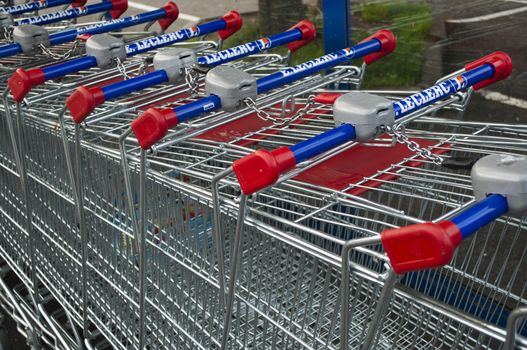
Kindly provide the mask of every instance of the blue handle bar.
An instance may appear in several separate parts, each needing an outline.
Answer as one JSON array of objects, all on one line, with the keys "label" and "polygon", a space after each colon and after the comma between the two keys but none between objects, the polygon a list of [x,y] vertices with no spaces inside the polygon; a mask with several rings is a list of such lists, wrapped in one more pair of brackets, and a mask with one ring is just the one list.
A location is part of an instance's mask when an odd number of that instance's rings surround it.
[{"label": "blue handle bar", "polygon": [[250,55],[254,53],[259,52],[283,45],[298,40],[302,39],[302,33],[300,29],[296,28],[295,29],[250,42],[234,47],[215,53],[199,57],[196,62],[201,65],[210,67],[230,62]]},{"label": "blue handle bar", "polygon": [[308,76],[322,70],[330,68],[353,59],[363,57],[369,54],[379,51],[381,47],[379,40],[373,39],[357,45],[353,47],[340,50],[301,64],[275,73],[262,78],[258,79],[257,83],[258,87],[258,93],[262,93]]},{"label": "blue handle bar", "polygon": [[15,21],[16,26],[22,25],[31,24],[37,25],[41,25],[58,22],[64,20],[70,19],[110,10],[113,8],[113,4],[110,2],[103,2],[100,3],[83,7],[68,9],[61,11],[50,13],[39,16],[20,19]]},{"label": "blue handle bar", "polygon": [[396,119],[398,119],[408,115],[424,107],[434,103],[448,96],[450,96],[479,82],[485,80],[494,76],[495,70],[493,66],[489,64],[486,64],[479,67],[444,81],[415,94],[405,98],[393,104]]},{"label": "blue handle bar", "polygon": [[64,5],[71,4],[75,0],[49,0],[47,1],[36,1],[28,3],[16,5],[9,7],[0,8],[0,12],[7,13],[14,15],[17,15],[29,12],[32,12],[41,9],[59,6]]},{"label": "blue handle bar", "polygon": [[191,28],[185,28],[171,33],[165,34],[160,36],[139,41],[127,45],[126,50],[129,57],[145,52],[160,48],[185,40],[215,32],[226,28],[226,21],[221,18],[206,23],[200,24]]},{"label": "blue handle bar", "polygon": [[151,86],[164,83],[168,81],[168,76],[164,70],[159,70],[151,73],[147,74],[127,80],[120,81],[120,82],[108,85],[101,88],[103,92],[105,100],[113,99],[123,95],[128,94],[134,91],[142,90]]},{"label": "blue handle bar", "polygon": [[508,209],[507,199],[503,196],[498,194],[494,194],[487,197],[483,200],[471,206],[451,219],[450,221],[457,226],[463,239],[467,238],[482,227],[506,213]]},{"label": "blue handle bar", "polygon": [[[395,118],[399,119],[417,110],[448,96],[452,95],[477,83],[493,76],[494,72],[493,65],[486,64],[440,83],[411,96],[393,103],[395,114]],[[295,157],[296,163],[301,162],[331,149],[338,145],[355,139],[355,129],[352,133],[349,129],[354,127],[350,125],[342,125],[317,136],[290,147]]]},{"label": "blue handle bar", "polygon": [[97,66],[97,62],[95,57],[91,56],[85,56],[62,63],[43,68],[42,69],[46,81],[58,78],[66,75]]},{"label": "blue handle bar", "polygon": [[[73,41],[77,38],[78,35],[87,34],[93,35],[113,31],[132,26],[157,20],[164,17],[166,14],[166,10],[161,8],[156,10],[137,15],[117,19],[110,21],[81,27],[69,30],[54,33],[49,36],[50,46],[53,46]],[[15,44],[0,45],[0,59],[22,53],[22,49],[19,44],[13,43]]]},{"label": "blue handle bar", "polygon": [[[198,58],[198,64],[209,66],[213,66],[225,63],[258,52],[298,40],[302,39],[302,33],[298,28],[282,33],[227,49],[220,52],[204,56]],[[160,70],[103,87],[102,88],[105,100],[109,100],[115,98],[159,84],[168,82],[169,78],[164,70]],[[127,47],[129,54],[136,54],[139,48],[145,47],[144,42],[152,42],[165,45],[167,41],[158,37],[138,43],[132,44]],[[224,20],[220,20],[204,24],[205,29],[201,29],[198,25],[198,32],[202,34],[207,32],[224,29],[217,26]],[[182,29],[180,35],[176,32],[165,36],[166,37],[188,37],[194,33],[190,33],[188,29]],[[130,46],[134,47],[131,50]]]},{"label": "blue handle bar", "polygon": [[4,13],[8,13],[14,15],[16,15],[24,13],[31,12],[41,9],[52,7],[69,4],[75,0],[50,0],[48,1],[36,1],[28,3],[15,5],[8,7],[0,8],[0,12]]}]

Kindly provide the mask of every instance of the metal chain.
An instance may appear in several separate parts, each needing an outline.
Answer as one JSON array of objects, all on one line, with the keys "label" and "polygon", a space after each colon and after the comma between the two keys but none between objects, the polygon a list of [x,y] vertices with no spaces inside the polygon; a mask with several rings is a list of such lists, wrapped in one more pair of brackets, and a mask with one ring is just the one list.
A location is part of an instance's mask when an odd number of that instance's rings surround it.
[{"label": "metal chain", "polygon": [[119,57],[115,58],[116,66],[118,70],[125,80],[132,78],[127,72],[126,68],[123,63],[123,62]]},{"label": "metal chain", "polygon": [[64,53],[60,55],[55,53],[50,50],[45,46],[42,44],[39,45],[39,47],[44,54],[56,60],[59,60],[66,59],[70,58],[77,49],[80,43],[80,41],[79,40],[75,40],[72,46],[69,50]]},{"label": "metal chain", "polygon": [[186,84],[189,86],[189,93],[194,96],[197,92],[199,87],[198,78],[199,80],[199,73],[195,71],[192,67],[184,67],[185,79]]},{"label": "metal chain", "polygon": [[389,126],[385,127],[387,134],[395,138],[398,143],[406,145],[411,151],[416,153],[426,159],[431,161],[437,165],[441,165],[444,159],[438,155],[433,153],[427,148],[422,148],[418,143],[414,141],[409,139],[405,132],[405,126],[400,124],[393,127]]},{"label": "metal chain", "polygon": [[291,123],[297,120],[306,115],[309,109],[315,104],[314,95],[309,95],[308,99],[306,104],[294,114],[288,117],[284,118],[283,117],[277,118],[273,117],[268,113],[258,107],[254,100],[250,98],[243,99],[246,106],[254,110],[259,118],[265,121],[271,121],[275,125],[280,126]]},{"label": "metal chain", "polygon": [[5,39],[9,42],[13,42],[13,28],[11,27],[5,27],[7,28],[3,28],[3,35]]}]

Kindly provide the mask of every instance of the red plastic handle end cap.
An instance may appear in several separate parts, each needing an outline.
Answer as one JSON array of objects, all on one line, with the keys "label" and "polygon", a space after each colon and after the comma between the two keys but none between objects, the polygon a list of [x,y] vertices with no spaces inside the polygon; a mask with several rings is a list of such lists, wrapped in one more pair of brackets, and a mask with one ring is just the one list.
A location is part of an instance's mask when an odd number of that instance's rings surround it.
[{"label": "red plastic handle end cap", "polygon": [[480,82],[474,85],[473,88],[477,90],[504,79],[508,77],[511,74],[513,67],[512,61],[509,55],[501,51],[496,52],[492,53],[466,65],[464,70],[469,71],[485,64],[489,64],[493,66],[495,72],[493,77]]},{"label": "red plastic handle end cap", "polygon": [[128,0],[110,0],[112,3],[112,8],[109,12],[110,15],[112,19],[116,19],[120,17],[128,8]]},{"label": "red plastic handle end cap", "polygon": [[450,262],[454,253],[455,249],[461,242],[461,234],[456,225],[449,221],[445,221],[440,223],[427,223],[412,225],[396,229],[392,229],[384,230],[381,234],[382,243],[389,258],[392,266],[396,273],[401,274],[423,269],[440,267],[445,265]]},{"label": "red plastic handle end cap", "polygon": [[288,147],[282,147],[272,151],[264,150],[258,150],[247,156],[234,162],[233,169],[243,192],[248,195],[261,190],[275,183],[278,179],[280,174],[295,167],[296,163],[294,155]]},{"label": "red plastic handle end cap", "polygon": [[66,104],[70,112],[75,123],[79,124],[82,123],[89,114],[92,113],[96,106],[97,106],[105,102],[105,97],[103,92],[101,88],[97,87],[93,88],[79,87],[66,99]]},{"label": "red plastic handle end cap", "polygon": [[294,26],[288,30],[296,29],[294,28],[299,29],[302,33],[302,39],[289,43],[288,47],[291,52],[294,52],[313,41],[316,37],[316,27],[312,21],[306,20],[302,20]]},{"label": "red plastic handle end cap", "polygon": [[226,23],[225,29],[218,31],[219,37],[223,40],[225,40],[238,31],[242,27],[243,21],[242,16],[236,11],[231,11],[221,17]]},{"label": "red plastic handle end cap", "polygon": [[70,4],[74,8],[80,7],[84,6],[87,2],[87,0],[76,0]]},{"label": "red plastic handle end cap", "polygon": [[19,103],[23,100],[32,88],[45,82],[45,77],[44,73],[40,68],[32,69],[27,71],[21,68],[18,68],[8,81],[8,85],[11,92],[15,101]]},{"label": "red plastic handle end cap", "polygon": [[177,117],[172,109],[167,109],[161,110],[154,108],[150,108],[131,123],[131,127],[141,147],[146,150],[150,148],[167,134],[169,128],[177,125]]},{"label": "red plastic handle end cap", "polygon": [[160,26],[163,30],[165,30],[177,20],[179,16],[179,8],[174,2],[170,1],[162,8],[164,9],[166,13],[164,17],[158,20],[158,22]]},{"label": "red plastic handle end cap", "polygon": [[314,99],[315,102],[328,105],[332,105],[342,94],[336,93],[322,93],[315,96]]},{"label": "red plastic handle end cap", "polygon": [[381,45],[381,49],[377,52],[372,53],[368,55],[364,56],[363,60],[368,65],[384,57],[394,51],[396,46],[396,40],[395,36],[393,32],[389,30],[384,29],[378,31],[360,42],[361,43],[374,39],[377,39]]}]

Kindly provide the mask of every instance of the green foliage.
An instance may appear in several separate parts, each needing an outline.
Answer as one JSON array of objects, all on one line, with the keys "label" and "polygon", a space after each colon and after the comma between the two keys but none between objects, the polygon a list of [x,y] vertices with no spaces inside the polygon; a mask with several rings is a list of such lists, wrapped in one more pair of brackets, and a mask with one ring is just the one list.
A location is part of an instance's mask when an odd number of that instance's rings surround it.
[{"label": "green foliage", "polygon": [[387,20],[390,15],[388,9],[385,5],[381,4],[377,4],[373,3],[374,4],[365,4],[361,11],[361,16],[364,21],[368,23],[374,23]]},{"label": "green foliage", "polygon": [[[414,86],[420,82],[421,78],[425,40],[431,27],[432,19],[430,6],[425,2],[409,2],[397,0],[379,4],[365,5],[360,12],[360,17],[364,23],[361,29],[354,25],[353,36],[354,42],[358,41],[381,28],[391,29],[395,33],[397,40],[397,48],[392,54],[373,64],[367,70],[364,87],[368,88],[387,87],[405,87]],[[371,28],[371,24],[376,24],[375,28]]]}]

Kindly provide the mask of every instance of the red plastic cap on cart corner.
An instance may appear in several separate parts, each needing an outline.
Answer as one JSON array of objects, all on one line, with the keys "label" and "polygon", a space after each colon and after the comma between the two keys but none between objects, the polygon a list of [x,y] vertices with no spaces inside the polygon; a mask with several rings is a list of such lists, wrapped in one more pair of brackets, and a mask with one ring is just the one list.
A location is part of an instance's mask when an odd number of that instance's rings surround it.
[{"label": "red plastic cap on cart corner", "polygon": [[225,40],[238,31],[242,27],[243,21],[242,16],[236,11],[230,11],[221,18],[227,23],[225,29],[218,31],[219,37],[223,40]]},{"label": "red plastic cap on cart corner", "polygon": [[43,71],[39,68],[32,69],[27,71],[19,67],[15,72],[8,80],[8,86],[10,90],[15,101],[19,103],[22,101],[33,87],[44,83],[46,79]]},{"label": "red plastic cap on cart corner", "polygon": [[450,221],[445,221],[440,223],[429,223],[417,224],[395,229],[384,230],[381,234],[382,243],[393,268],[396,273],[400,274],[423,269],[440,267],[448,264],[451,260],[456,247],[460,244],[462,237],[458,227]]},{"label": "red plastic cap on cart corner", "polygon": [[131,127],[137,139],[140,146],[145,150],[150,148],[167,134],[169,128],[176,126],[178,122],[176,113],[171,109],[165,109],[161,110],[154,108],[150,108],[131,123]]},{"label": "red plastic cap on cart corner", "polygon": [[174,2],[170,1],[162,8],[164,9],[166,13],[164,17],[158,20],[158,22],[160,26],[163,30],[166,30],[174,22],[178,19],[179,15],[179,8]]},{"label": "red plastic cap on cart corner", "polygon": [[294,26],[288,30],[299,29],[302,34],[302,39],[289,43],[288,47],[291,52],[294,52],[313,41],[316,37],[316,27],[312,21],[306,20],[302,20]]},{"label": "red plastic cap on cart corner", "polygon": [[492,53],[466,65],[464,70],[469,71],[485,64],[491,64],[494,68],[494,76],[490,78],[473,85],[473,89],[477,90],[504,79],[508,77],[511,73],[513,68],[512,61],[509,55],[501,51],[496,52]]},{"label": "red plastic cap on cart corner", "polygon": [[95,107],[105,102],[105,97],[102,89],[98,87],[90,88],[83,87],[79,87],[66,99],[66,104],[70,112],[75,123],[82,123],[89,114],[92,113]]},{"label": "red plastic cap on cart corner", "polygon": [[128,8],[128,0],[108,0],[113,4],[112,9],[108,11],[112,19],[116,19],[120,17]]},{"label": "red plastic cap on cart corner", "polygon": [[238,180],[243,193],[249,195],[265,188],[275,183],[281,174],[295,167],[296,161],[293,152],[287,147],[281,147],[273,151],[263,150],[258,150],[247,156],[234,162],[233,167],[234,172]]},{"label": "red plastic cap on cart corner", "polygon": [[84,6],[87,2],[87,0],[77,0],[71,3],[71,7],[75,8]]},{"label": "red plastic cap on cart corner", "polygon": [[370,54],[363,57],[363,61],[368,65],[384,57],[394,51],[396,44],[396,40],[395,36],[392,31],[383,29],[362,40],[361,43],[374,39],[376,39],[380,42],[381,46],[380,50],[376,52]]}]

